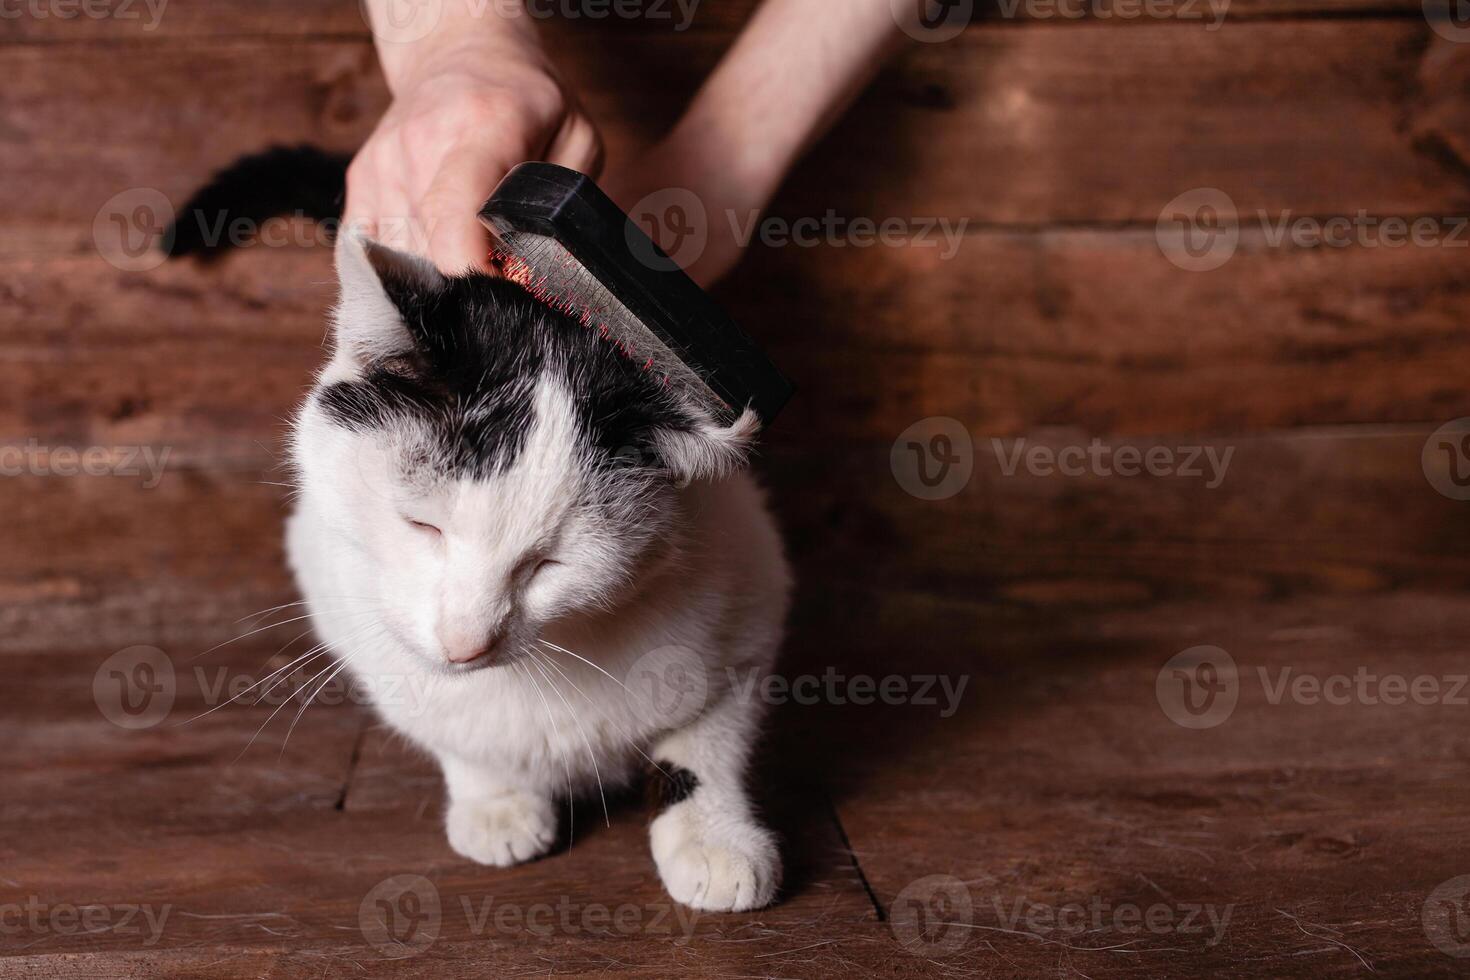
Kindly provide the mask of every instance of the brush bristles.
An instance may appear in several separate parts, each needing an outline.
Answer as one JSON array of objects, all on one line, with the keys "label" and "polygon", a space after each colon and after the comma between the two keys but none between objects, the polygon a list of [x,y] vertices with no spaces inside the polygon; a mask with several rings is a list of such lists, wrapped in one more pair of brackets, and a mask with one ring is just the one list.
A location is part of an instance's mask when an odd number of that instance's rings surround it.
[{"label": "brush bristles", "polygon": [[614,345],[618,352],[707,410],[717,419],[727,419],[735,413],[682,359],[637,317],[617,297],[553,238],[522,232],[501,232],[493,255],[505,276],[523,287],[547,306],[570,316]]}]

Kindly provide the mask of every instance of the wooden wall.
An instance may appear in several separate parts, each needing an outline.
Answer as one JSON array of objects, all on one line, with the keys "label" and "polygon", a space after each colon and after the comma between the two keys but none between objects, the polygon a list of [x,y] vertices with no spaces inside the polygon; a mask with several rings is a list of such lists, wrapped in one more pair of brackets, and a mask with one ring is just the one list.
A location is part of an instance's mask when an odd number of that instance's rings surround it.
[{"label": "wooden wall", "polygon": [[[1235,257],[1214,272],[1187,272],[1165,260],[1154,230],[1164,204],[1191,188],[1218,187],[1247,215],[1448,217],[1470,213],[1470,48],[1432,32],[1416,0],[1239,0],[1217,31],[1200,21],[1010,21],[994,9],[955,41],[911,46],[801,167],[775,205],[775,214],[968,219],[962,248],[947,262],[933,249],[754,249],[721,296],[802,388],[771,438],[763,461],[807,586],[806,615],[840,638],[883,622],[893,635],[936,622],[937,610],[1018,609],[1030,614],[1099,604],[1470,585],[1465,508],[1431,490],[1419,463],[1425,436],[1443,421],[1470,414],[1470,247],[1278,247],[1248,222]],[[318,361],[331,268],[325,248],[251,249],[207,270],[188,265],[123,272],[96,254],[92,222],[113,196],[152,187],[176,203],[221,164],[270,143],[311,141],[346,150],[361,142],[386,102],[366,30],[350,0],[171,1],[153,31],[123,19],[0,19],[0,443],[170,447],[173,470],[155,489],[125,477],[13,477],[0,480],[0,511],[8,516],[0,578],[0,649],[87,648],[224,639],[237,616],[290,597],[279,548],[281,427]],[[649,24],[552,24],[552,43],[619,154],[659,133],[738,28],[753,0],[705,0],[690,32]],[[1002,475],[990,437],[1063,445],[1091,440],[1235,451],[1220,487],[1179,479]],[[907,425],[932,415],[959,419],[975,438],[975,477],[956,497],[932,503],[908,496],[891,474],[888,450]]]}]

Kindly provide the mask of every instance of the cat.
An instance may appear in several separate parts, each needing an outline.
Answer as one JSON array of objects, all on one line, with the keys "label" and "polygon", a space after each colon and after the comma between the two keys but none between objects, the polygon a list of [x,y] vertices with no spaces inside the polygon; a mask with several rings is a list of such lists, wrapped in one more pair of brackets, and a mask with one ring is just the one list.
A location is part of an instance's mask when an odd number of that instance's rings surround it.
[{"label": "cat", "polygon": [[[556,847],[562,814],[573,800],[629,782],[650,764],[664,800],[648,831],[653,861],[670,897],[697,910],[742,911],[769,905],[782,882],[777,838],[759,819],[744,782],[764,710],[758,698],[739,697],[728,678],[770,672],[782,640],[792,581],[776,524],[746,462],[760,423],[749,409],[727,424],[652,377],[591,329],[506,279],[473,273],[446,277],[425,260],[343,231],[334,247],[340,296],[333,312],[329,357],[294,420],[289,454],[299,493],[286,529],[288,559],[319,637],[370,690],[413,689],[416,698],[382,697],[374,707],[388,725],[438,760],[447,786],[446,834],[453,851],[481,864],[503,867],[542,857]],[[229,172],[209,185],[216,202]]]}]

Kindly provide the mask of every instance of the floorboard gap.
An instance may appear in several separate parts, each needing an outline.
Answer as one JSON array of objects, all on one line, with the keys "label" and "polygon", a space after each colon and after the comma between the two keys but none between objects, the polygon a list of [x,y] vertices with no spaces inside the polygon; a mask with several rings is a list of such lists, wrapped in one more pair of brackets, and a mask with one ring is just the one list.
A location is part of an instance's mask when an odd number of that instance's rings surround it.
[{"label": "floorboard gap", "polygon": [[829,794],[824,791],[823,795],[842,844],[847,853],[860,882],[872,905],[879,922],[887,922],[887,914],[878,899],[861,865],[857,855],[842,823],[835,803]]},{"label": "floorboard gap", "polygon": [[354,775],[359,762],[367,729],[369,718],[365,715],[359,722],[342,787],[333,809],[340,812],[345,810],[345,806]]}]

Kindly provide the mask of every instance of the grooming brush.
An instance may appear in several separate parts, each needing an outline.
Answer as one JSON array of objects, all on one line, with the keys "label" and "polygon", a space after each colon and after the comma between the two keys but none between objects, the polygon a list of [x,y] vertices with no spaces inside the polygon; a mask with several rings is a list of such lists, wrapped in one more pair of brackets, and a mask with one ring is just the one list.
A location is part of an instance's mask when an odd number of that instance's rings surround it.
[{"label": "grooming brush", "polygon": [[749,405],[767,427],[794,392],[791,385],[729,316],[584,174],[559,166],[531,161],[507,173],[479,214],[496,240],[493,256],[507,277],[520,283],[543,301],[595,329],[624,354],[728,423]]}]

